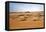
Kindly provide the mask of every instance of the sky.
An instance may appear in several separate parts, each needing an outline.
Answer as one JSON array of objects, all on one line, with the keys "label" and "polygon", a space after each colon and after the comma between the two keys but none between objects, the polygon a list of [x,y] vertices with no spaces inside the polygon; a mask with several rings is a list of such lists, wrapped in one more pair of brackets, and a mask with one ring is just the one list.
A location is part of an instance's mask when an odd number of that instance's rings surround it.
[{"label": "sky", "polygon": [[43,9],[43,5],[37,4],[30,4],[18,3],[10,3],[10,7],[8,8],[10,8],[10,12],[24,12],[28,11],[32,12],[37,11],[45,11]]}]

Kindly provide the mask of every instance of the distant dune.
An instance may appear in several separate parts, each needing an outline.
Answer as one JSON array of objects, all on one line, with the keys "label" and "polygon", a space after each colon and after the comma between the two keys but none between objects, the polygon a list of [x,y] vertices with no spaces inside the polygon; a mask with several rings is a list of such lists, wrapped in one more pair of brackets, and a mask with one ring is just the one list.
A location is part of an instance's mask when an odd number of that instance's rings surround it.
[{"label": "distant dune", "polygon": [[[9,12],[12,13],[33,13],[33,12],[27,11],[25,12]],[[34,14],[35,13],[39,12],[40,13],[44,13],[44,11],[34,11]]]}]

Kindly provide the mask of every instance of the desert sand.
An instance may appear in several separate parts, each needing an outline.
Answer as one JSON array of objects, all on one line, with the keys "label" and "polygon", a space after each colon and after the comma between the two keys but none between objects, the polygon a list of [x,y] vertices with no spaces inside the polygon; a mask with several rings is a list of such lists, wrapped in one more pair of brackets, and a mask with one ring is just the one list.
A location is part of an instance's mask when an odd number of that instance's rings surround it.
[{"label": "desert sand", "polygon": [[44,12],[43,11],[41,12],[11,12],[9,15],[9,28],[12,29],[18,29],[31,28],[37,28],[44,27]]}]

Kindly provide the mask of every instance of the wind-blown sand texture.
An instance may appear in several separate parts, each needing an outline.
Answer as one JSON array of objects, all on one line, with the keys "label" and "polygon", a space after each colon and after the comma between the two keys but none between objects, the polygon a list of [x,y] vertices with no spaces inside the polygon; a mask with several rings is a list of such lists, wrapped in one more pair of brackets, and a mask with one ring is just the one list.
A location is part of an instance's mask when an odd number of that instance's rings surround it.
[{"label": "wind-blown sand texture", "polygon": [[9,28],[12,29],[18,29],[31,28],[37,28],[44,27],[44,12],[43,11],[41,12],[12,12],[8,15],[10,16],[9,19],[10,19],[9,22]]}]

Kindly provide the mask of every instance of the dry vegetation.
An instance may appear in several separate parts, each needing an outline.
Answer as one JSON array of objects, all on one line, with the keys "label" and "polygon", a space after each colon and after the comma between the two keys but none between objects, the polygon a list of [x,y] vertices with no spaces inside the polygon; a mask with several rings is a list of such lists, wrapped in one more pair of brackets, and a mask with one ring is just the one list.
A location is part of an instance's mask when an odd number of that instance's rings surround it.
[{"label": "dry vegetation", "polygon": [[9,14],[10,16],[9,20],[10,18],[9,22],[10,20],[10,29],[17,29],[30,28],[35,28],[44,27],[43,23],[44,25],[43,21],[44,23],[44,13],[42,12],[17,12],[19,13],[15,12],[12,12]]}]

